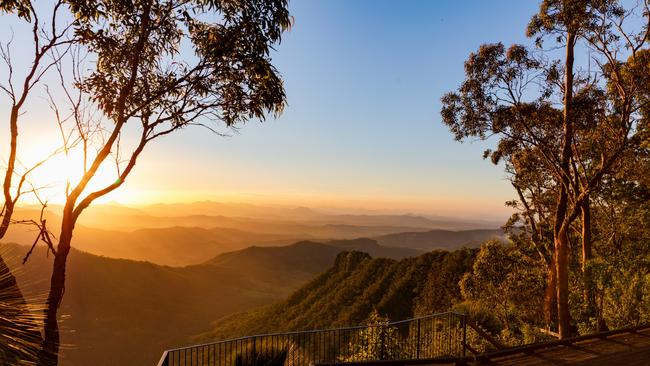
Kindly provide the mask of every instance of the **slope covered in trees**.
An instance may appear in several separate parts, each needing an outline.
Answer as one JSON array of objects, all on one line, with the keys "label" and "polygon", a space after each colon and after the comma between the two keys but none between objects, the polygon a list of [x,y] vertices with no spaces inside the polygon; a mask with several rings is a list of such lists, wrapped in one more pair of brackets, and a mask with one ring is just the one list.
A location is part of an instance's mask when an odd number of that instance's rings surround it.
[{"label": "slope covered in trees", "polygon": [[202,340],[227,338],[260,333],[344,326],[363,323],[374,309],[392,319],[401,319],[417,314],[423,314],[447,310],[461,298],[459,283],[462,277],[471,267],[477,249],[465,249],[452,252],[436,251],[398,261],[384,258],[373,259],[368,254],[354,251],[341,253],[337,256],[334,266],[295,292],[284,301],[262,308],[224,318],[215,323],[212,331],[200,336]]},{"label": "slope covered in trees", "polygon": [[[478,249],[462,249],[451,252],[435,251],[397,261],[384,258],[373,259],[368,254],[359,252],[345,252],[338,255],[333,267],[293,293],[285,301],[218,319],[210,331],[199,335],[194,341],[206,342],[256,334],[350,326],[367,323],[374,312],[391,320],[397,320],[444,311],[451,309],[468,314],[470,321],[477,323],[504,345],[515,346],[549,339],[544,322],[543,305],[546,275],[544,266],[525,243],[514,241],[507,243],[497,240],[488,240]],[[610,329],[650,322],[650,278],[647,271],[647,241],[628,242],[629,249],[600,260],[595,268],[601,321]],[[485,350],[490,346],[473,332],[468,335],[475,349]],[[571,299],[570,306],[578,314],[583,305],[579,295]],[[576,322],[577,332],[592,333],[591,323]],[[572,291],[578,292],[582,279],[576,275],[571,281]],[[572,265],[577,269],[579,259],[575,258]]]}]

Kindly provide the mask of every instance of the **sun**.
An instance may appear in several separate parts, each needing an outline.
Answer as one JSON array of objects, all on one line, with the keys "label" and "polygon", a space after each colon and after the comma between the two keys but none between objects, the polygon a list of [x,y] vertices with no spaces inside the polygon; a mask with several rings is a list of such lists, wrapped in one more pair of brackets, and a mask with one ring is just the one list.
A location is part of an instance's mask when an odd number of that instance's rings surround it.
[{"label": "sun", "polygon": [[[20,174],[38,164],[43,162],[27,176],[26,182],[23,186],[23,191],[29,191],[34,190],[40,199],[53,203],[64,203],[66,198],[66,192],[74,188],[81,180],[85,171],[91,166],[93,155],[84,157],[83,149],[77,146],[67,151],[59,151],[55,154],[56,149],[43,144],[34,144],[21,156],[25,157],[18,164]],[[116,181],[119,177],[118,168],[114,160],[109,157],[92,178],[84,192],[91,192],[104,187]],[[24,200],[33,202],[38,200],[34,194],[27,194]],[[21,177],[16,177],[16,185]],[[111,195],[111,199],[116,199],[115,195]]]}]

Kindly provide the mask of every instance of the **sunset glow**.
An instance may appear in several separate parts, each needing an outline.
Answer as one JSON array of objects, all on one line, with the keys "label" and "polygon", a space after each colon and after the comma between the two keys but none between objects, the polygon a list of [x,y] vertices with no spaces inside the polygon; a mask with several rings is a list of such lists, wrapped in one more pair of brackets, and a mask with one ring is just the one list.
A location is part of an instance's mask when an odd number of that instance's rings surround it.
[{"label": "sunset glow", "polygon": [[[263,123],[251,121],[235,132],[224,130],[230,137],[219,137],[200,127],[191,127],[151,144],[140,159],[127,184],[100,200],[134,204],[193,201],[202,199],[343,207],[358,209],[378,209],[506,218],[510,211],[502,204],[512,196],[512,190],[500,171],[479,158],[489,143],[455,144],[439,121],[436,93],[441,93],[462,74],[462,60],[486,37],[480,33],[460,32],[466,41],[450,43],[436,36],[447,22],[429,22],[427,14],[447,14],[445,21],[461,21],[442,4],[429,4],[424,9],[402,10],[411,23],[401,26],[402,38],[409,40],[399,53],[388,54],[383,45],[369,38],[371,33],[356,32],[359,22],[394,42],[397,37],[382,26],[390,16],[386,4],[380,4],[373,13],[357,18],[356,12],[346,12],[334,33],[322,34],[319,14],[336,12],[344,3],[291,4],[297,20],[292,30],[284,36],[275,56],[276,64],[285,79],[289,104],[279,119],[269,119]],[[32,160],[55,148],[60,135],[44,98],[29,100],[31,107],[23,118],[28,122],[20,137]],[[48,190],[48,200],[61,203],[66,177],[78,178],[82,171],[78,147],[67,160],[59,156],[33,178],[40,184],[57,184],[58,188]],[[513,11],[512,5],[493,7],[477,2],[471,9],[478,23],[484,24],[501,12],[501,7]],[[523,32],[513,32],[517,27],[493,21],[490,38],[524,40]],[[92,183],[94,190],[115,180],[115,167],[104,167]],[[426,65],[451,65],[445,73],[419,73]],[[534,10],[535,4],[516,3],[516,10],[523,14]],[[424,45],[442,41],[447,51],[440,53]],[[360,57],[354,57],[361,44],[368,51]],[[349,103],[353,100],[360,104],[355,108]],[[421,24],[425,31],[417,29],[414,24]],[[17,30],[24,25],[11,24]],[[321,85],[314,89],[308,85]]]}]

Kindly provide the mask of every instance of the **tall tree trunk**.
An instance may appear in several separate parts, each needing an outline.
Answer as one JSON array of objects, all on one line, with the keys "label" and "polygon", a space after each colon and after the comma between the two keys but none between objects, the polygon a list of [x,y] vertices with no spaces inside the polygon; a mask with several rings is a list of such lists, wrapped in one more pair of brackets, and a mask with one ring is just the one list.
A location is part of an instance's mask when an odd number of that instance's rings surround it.
[{"label": "tall tree trunk", "polygon": [[56,366],[58,363],[58,356],[60,344],[60,334],[57,316],[65,289],[65,280],[67,259],[71,246],[71,242],[75,221],[71,207],[65,206],[62,223],[61,232],[54,261],[51,279],[50,290],[48,295],[45,313],[44,337],[38,360],[38,366]]},{"label": "tall tree trunk", "polygon": [[[592,257],[592,242],[590,201],[588,195],[584,201],[581,207],[582,233],[582,270],[584,291],[583,292],[583,299],[587,307],[587,314],[589,317],[593,317],[597,315],[596,305],[594,291],[593,277],[589,262]],[[596,326],[600,329],[600,325]]]},{"label": "tall tree trunk", "polygon": [[570,317],[568,297],[568,234],[564,228],[559,233],[557,239],[555,240],[556,252],[557,288],[558,330],[561,340],[570,337]]},{"label": "tall tree trunk", "polygon": [[4,237],[8,229],[13,214],[15,202],[11,193],[12,180],[14,177],[15,164],[17,153],[18,123],[18,118],[20,110],[15,104],[11,110],[9,125],[10,125],[10,149],[3,184],[4,206],[4,210],[1,223],[0,224],[0,239]]},{"label": "tall tree trunk", "polygon": [[557,279],[558,330],[561,340],[570,336],[570,317],[568,299],[568,237],[567,212],[571,170],[570,161],[572,155],[573,125],[572,107],[573,91],[573,77],[575,34],[570,29],[567,33],[565,67],[565,80],[563,122],[563,140],[561,158],[561,181],[554,226],[554,233]]},{"label": "tall tree trunk", "polygon": [[556,322],[557,318],[557,271],[556,266],[555,255],[556,254],[552,253],[550,262],[547,268],[547,274],[545,294],[544,301],[544,311],[546,323],[550,326]]}]

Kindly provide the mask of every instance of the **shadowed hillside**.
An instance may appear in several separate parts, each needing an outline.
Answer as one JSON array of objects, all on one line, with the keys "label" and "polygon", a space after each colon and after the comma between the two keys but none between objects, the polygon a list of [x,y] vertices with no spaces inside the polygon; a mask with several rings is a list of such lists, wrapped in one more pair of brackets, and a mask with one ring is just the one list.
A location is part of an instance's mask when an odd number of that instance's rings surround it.
[{"label": "shadowed hillside", "polygon": [[111,231],[85,228],[79,228],[77,241],[80,249],[95,254],[127,259],[148,261],[158,264],[174,266],[182,266],[199,264],[219,254],[244,248],[251,245],[285,245],[296,240],[291,236],[278,234],[258,233],[229,228],[170,227],[166,228],[141,229],[130,232]]},{"label": "shadowed hillside", "polygon": [[[332,245],[305,241],[282,247],[253,247],[220,255],[203,264],[179,268],[157,265],[150,263],[100,257],[76,250],[72,251],[67,273],[69,278],[61,314],[64,344],[68,345],[63,352],[63,365],[152,365],[163,349],[187,344],[191,336],[209,330],[211,320],[279,300],[333,265],[338,253],[349,248],[372,248],[378,253],[386,251],[398,256],[410,255],[411,250],[400,248],[382,248],[369,238],[349,241],[334,241]],[[47,257],[43,247],[38,247],[24,268],[19,264],[28,248],[9,244],[8,266],[15,268],[22,267],[17,279],[31,297],[42,298],[48,284],[52,256]]]},{"label": "shadowed hillside", "polygon": [[400,259],[421,254],[421,252],[408,248],[387,247],[381,246],[373,239],[356,239],[352,240],[341,240],[327,241],[323,243],[310,241],[301,241],[288,246],[280,247],[250,247],[242,250],[221,254],[206,263],[232,268],[245,268],[253,270],[257,267],[282,270],[287,269],[303,269],[311,273],[318,269],[319,273],[330,267],[339,252],[352,250],[362,251],[376,257]]},{"label": "shadowed hillside", "polygon": [[470,269],[477,250],[465,249],[453,252],[435,251],[399,261],[385,258],[372,259],[368,254],[354,251],[342,253],[337,256],[334,266],[295,292],[284,301],[258,309],[226,317],[214,323],[213,330],[198,337],[197,341],[208,341],[261,333],[343,326],[362,323],[374,309],[394,319],[402,319],[415,315],[447,310],[460,296],[458,281]]},{"label": "shadowed hillside", "polygon": [[[185,343],[188,335],[205,330],[205,320],[268,303],[282,297],[287,291],[298,286],[301,281],[287,282],[282,288],[268,279],[243,276],[240,272],[217,266],[196,266],[181,268],[166,267],[144,262],[105,258],[72,250],[67,273],[69,279],[61,310],[62,341],[65,346],[62,356],[62,365],[152,365],[162,349]],[[46,258],[44,248],[38,248],[19,275],[18,279],[25,292],[42,298],[47,287],[52,255]],[[27,248],[21,247],[17,252],[24,254]],[[14,262],[11,266],[20,266]]]},{"label": "shadowed hillside", "polygon": [[346,240],[335,240],[326,242],[327,245],[333,246],[347,250],[352,250],[364,252],[369,254],[375,258],[383,258],[402,259],[408,257],[413,257],[422,254],[421,250],[404,247],[388,246],[380,245],[376,240],[361,238],[362,239]]}]

